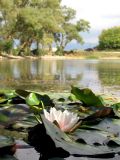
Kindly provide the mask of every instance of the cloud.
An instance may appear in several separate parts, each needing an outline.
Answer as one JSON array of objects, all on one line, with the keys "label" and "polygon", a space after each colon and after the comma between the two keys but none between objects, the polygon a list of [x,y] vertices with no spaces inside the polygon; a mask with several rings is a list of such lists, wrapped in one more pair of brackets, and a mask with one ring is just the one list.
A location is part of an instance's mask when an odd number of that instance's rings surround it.
[{"label": "cloud", "polygon": [[120,0],[76,0],[72,1],[68,0],[63,0],[62,3],[62,4],[70,7],[76,10],[76,20],[80,19],[84,19],[90,22],[91,28],[91,33],[89,35],[93,37],[89,38],[89,36],[86,36],[86,32],[84,36],[87,37],[87,41],[91,39],[93,42],[96,41],[96,44],[98,40],[96,36],[98,36],[101,30],[102,31],[104,29],[109,28],[111,27],[120,25]]},{"label": "cloud", "polygon": [[116,19],[120,21],[120,14],[118,15],[109,15],[105,14],[107,15],[103,16],[103,18],[110,19]]},{"label": "cloud", "polygon": [[108,20],[109,26],[112,25],[112,26],[118,24],[118,21],[120,24],[120,19],[119,21],[120,15],[120,0],[79,0],[73,1],[67,0],[63,0],[62,3],[76,10],[76,12],[77,10],[76,19],[80,19],[82,18],[88,20],[95,29],[95,27],[99,28],[101,27],[103,28],[104,26],[107,27],[105,20],[109,19],[111,16],[111,18],[115,18],[115,21],[114,19],[110,20],[112,21]]}]

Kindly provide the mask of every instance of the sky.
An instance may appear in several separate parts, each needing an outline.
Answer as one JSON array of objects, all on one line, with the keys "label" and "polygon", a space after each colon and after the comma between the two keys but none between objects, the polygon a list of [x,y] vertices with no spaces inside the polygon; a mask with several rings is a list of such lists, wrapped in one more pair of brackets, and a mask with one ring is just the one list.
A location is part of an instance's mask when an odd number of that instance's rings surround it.
[{"label": "sky", "polygon": [[[76,10],[76,20],[83,19],[84,19],[90,22],[91,29],[90,29],[89,33],[82,33],[81,35],[83,36],[85,43],[94,44],[94,45],[98,43],[98,37],[102,30],[108,28],[115,26],[120,26],[120,0],[62,0],[62,5],[65,5],[72,8]],[[75,43],[74,41],[73,43]]]}]

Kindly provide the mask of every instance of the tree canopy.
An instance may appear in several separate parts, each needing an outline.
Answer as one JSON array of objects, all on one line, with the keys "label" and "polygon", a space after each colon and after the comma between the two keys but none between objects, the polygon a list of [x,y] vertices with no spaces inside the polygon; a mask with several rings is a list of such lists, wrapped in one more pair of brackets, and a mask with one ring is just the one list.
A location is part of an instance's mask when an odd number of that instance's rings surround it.
[{"label": "tree canopy", "polygon": [[[79,32],[83,31],[87,31],[90,27],[88,22],[84,20],[80,20],[76,23],[72,23],[72,21],[75,17],[76,13],[75,10],[65,6],[61,6],[61,1],[59,0],[1,0],[0,3],[0,14],[1,12],[0,21],[0,35],[4,40],[5,41],[13,41],[13,39],[19,39],[21,43],[21,45],[19,49],[23,49],[29,51],[31,43],[35,40],[37,42],[38,46],[41,45],[43,50],[46,46],[50,48],[51,48],[54,41],[59,51],[59,48],[62,52],[63,51],[66,45],[74,39],[80,43],[84,42],[83,41],[82,37],[80,36]],[[10,49],[12,46],[7,47]]]},{"label": "tree canopy", "polygon": [[102,31],[102,32],[99,37],[99,48],[102,49],[120,49],[120,26],[116,26],[118,27],[113,27]]}]

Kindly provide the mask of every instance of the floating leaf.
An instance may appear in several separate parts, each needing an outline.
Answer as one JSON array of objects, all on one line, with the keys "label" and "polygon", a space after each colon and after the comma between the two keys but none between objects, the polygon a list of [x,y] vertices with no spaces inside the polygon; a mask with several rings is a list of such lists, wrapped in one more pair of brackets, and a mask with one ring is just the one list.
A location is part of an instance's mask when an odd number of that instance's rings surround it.
[{"label": "floating leaf", "polygon": [[120,119],[106,118],[99,123],[100,124],[90,126],[87,126],[89,130],[89,127],[91,128],[100,130],[105,131],[111,133],[113,133],[115,135],[113,136],[120,137]]},{"label": "floating leaf", "polygon": [[6,104],[8,100],[9,99],[5,99],[0,97],[0,104]]},{"label": "floating leaf", "polygon": [[99,146],[102,145],[106,145],[110,147],[110,144],[112,147],[119,146],[120,146],[120,138],[117,137],[113,134],[115,133],[106,132],[108,131],[96,130],[89,130],[81,129],[77,129],[72,135],[73,138],[78,142],[84,141],[86,144],[98,146],[99,144]]},{"label": "floating leaf", "polygon": [[77,101],[78,100],[74,94],[72,94],[67,98],[71,101]]},{"label": "floating leaf", "polygon": [[15,93],[21,97],[25,99],[25,98],[31,93],[25,90],[15,90]]},{"label": "floating leaf", "polygon": [[36,117],[31,116],[27,116],[27,117],[20,120],[16,122],[11,126],[13,130],[18,131],[26,131],[31,127],[36,125],[37,123],[36,119],[34,118]]},{"label": "floating leaf", "polygon": [[65,102],[65,98],[62,98],[62,97],[57,100],[60,102]]},{"label": "floating leaf", "polygon": [[[31,103],[36,103],[39,99],[39,102],[42,101],[45,107],[46,106],[54,106],[54,103],[53,102],[48,95],[45,94],[43,95],[33,92],[22,90],[16,90],[16,93],[21,97],[24,99],[28,99],[28,98],[29,96],[30,98],[29,99],[31,98],[33,99],[31,100],[29,100],[28,101],[29,104],[29,101],[34,101],[35,98],[36,100],[36,102],[30,102]],[[30,97],[30,94],[32,96]],[[36,105],[38,104],[33,104]]]},{"label": "floating leaf", "polygon": [[47,106],[54,107],[54,103],[53,102],[49,96],[45,94],[44,95],[36,94],[38,99],[43,102],[44,106]]},{"label": "floating leaf", "polygon": [[26,103],[31,106],[39,105],[40,103],[40,102],[37,97],[35,93],[30,93],[26,98]]},{"label": "floating leaf", "polygon": [[88,106],[105,107],[104,106],[105,104],[101,96],[96,96],[91,90],[86,88],[87,89],[80,89],[76,87],[72,87],[71,93],[76,96],[76,98],[82,102],[84,102],[82,103]]},{"label": "floating leaf", "polygon": [[113,109],[108,107],[105,107],[101,109],[92,114],[84,119],[84,121],[90,121],[90,120],[94,121],[98,118],[103,118],[112,116],[113,118],[114,112],[113,114]]},{"label": "floating leaf", "polygon": [[19,160],[14,157],[10,155],[7,155],[0,157],[0,160]]},{"label": "floating leaf", "polygon": [[98,145],[96,144],[100,145],[104,145],[108,138],[108,135],[111,135],[107,132],[96,130],[89,130],[81,129],[77,129],[72,135],[77,142],[80,142],[80,140],[84,140],[86,144],[93,145]]},{"label": "floating leaf", "polygon": [[18,96],[14,97],[13,97],[10,102],[12,104],[25,104],[25,100],[22,98]]},{"label": "floating leaf", "polygon": [[15,142],[13,138],[9,137],[1,136],[0,134],[0,148],[7,147],[5,146],[10,146],[15,144]]},{"label": "floating leaf", "polygon": [[0,93],[0,104],[6,104],[8,100],[8,98],[4,95],[6,94]]},{"label": "floating leaf", "polygon": [[27,105],[23,104],[20,105],[19,103],[18,105],[14,105],[7,107],[2,107],[0,111],[0,124],[7,126],[8,126],[16,122],[16,121],[21,119],[26,116],[30,113],[30,111]]},{"label": "floating leaf", "polygon": [[[109,148],[106,146],[99,146],[93,147],[95,146],[87,145],[82,143],[78,143],[69,138],[69,137],[58,128],[52,123],[45,119],[44,116],[42,116],[43,124],[40,124],[34,128],[33,129],[29,134],[29,139],[31,143],[31,145],[33,145],[37,151],[41,153],[44,156],[49,156],[46,158],[59,157],[67,157],[71,155],[73,156],[82,157],[87,157],[96,158],[105,157],[109,158],[114,157],[114,154],[119,152],[120,151],[120,147],[114,148]],[[45,145],[45,144],[49,144],[50,145]],[[38,142],[39,140],[39,144]]]},{"label": "floating leaf", "polygon": [[6,122],[5,123],[9,121],[10,120],[9,117],[1,113],[0,114],[0,123]]},{"label": "floating leaf", "polygon": [[9,91],[8,93],[8,91],[4,93],[6,97],[10,99],[17,96],[16,95],[16,94],[14,90]]},{"label": "floating leaf", "polygon": [[120,118],[120,103],[115,103],[117,104],[114,104],[110,107],[112,107],[115,114],[117,116]]},{"label": "floating leaf", "polygon": [[0,136],[0,155],[3,155],[8,154],[13,155],[15,151],[15,143],[14,139],[10,137]]}]

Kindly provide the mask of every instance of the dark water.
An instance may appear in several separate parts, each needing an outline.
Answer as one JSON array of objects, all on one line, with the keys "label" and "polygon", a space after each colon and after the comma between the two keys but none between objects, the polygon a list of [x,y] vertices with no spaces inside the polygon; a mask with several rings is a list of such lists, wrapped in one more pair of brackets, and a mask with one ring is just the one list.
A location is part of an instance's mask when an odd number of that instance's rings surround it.
[{"label": "dark water", "polygon": [[98,92],[107,92],[114,93],[118,95],[120,95],[120,61],[118,60],[1,60],[0,63],[0,88],[3,89],[26,89],[38,91],[44,91],[67,92],[71,89],[71,85],[74,85],[80,87],[87,87],[92,89],[93,91]]}]

